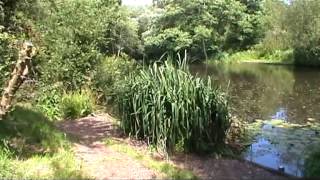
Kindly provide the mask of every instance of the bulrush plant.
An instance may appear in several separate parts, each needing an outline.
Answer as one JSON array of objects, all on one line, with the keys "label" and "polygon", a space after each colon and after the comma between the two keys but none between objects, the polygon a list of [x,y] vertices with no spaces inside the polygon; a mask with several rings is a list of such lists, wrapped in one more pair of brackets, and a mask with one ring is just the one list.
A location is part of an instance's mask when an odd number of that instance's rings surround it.
[{"label": "bulrush plant", "polygon": [[210,78],[205,80],[192,76],[188,70],[187,70],[185,60],[176,67],[167,60],[162,66],[156,63],[131,76],[128,76],[122,85],[118,98],[119,107],[119,111],[121,115],[121,126],[126,133],[141,139],[147,140],[151,145],[155,145],[166,152],[181,148],[185,151],[204,153],[212,152],[216,146],[223,144],[231,121],[225,96],[218,88],[213,86]]}]

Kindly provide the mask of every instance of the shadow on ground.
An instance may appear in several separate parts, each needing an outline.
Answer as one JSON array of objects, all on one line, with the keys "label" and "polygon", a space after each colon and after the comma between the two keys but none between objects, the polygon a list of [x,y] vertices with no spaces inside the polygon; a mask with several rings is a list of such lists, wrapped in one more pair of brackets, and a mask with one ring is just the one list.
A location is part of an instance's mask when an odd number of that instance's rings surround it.
[{"label": "shadow on ground", "polygon": [[[206,157],[189,154],[180,154],[171,156],[172,162],[180,167],[193,171],[196,175],[202,179],[222,179],[235,180],[242,179],[240,180],[253,179],[263,179],[267,178],[270,180],[287,179],[287,178],[278,174],[259,167],[247,162],[233,159],[224,159],[226,158],[217,159],[210,157]],[[77,138],[77,142],[88,147],[96,148],[105,145],[100,143],[107,138],[113,138],[121,140],[125,139],[126,137],[113,122],[111,116],[107,115],[96,117],[88,117],[73,121],[64,122],[58,126],[72,136]],[[113,154],[111,152],[107,152],[109,158],[120,158],[115,161],[124,163],[132,167],[136,167],[130,165],[130,159],[126,159],[125,155]],[[134,139],[133,142],[127,142],[131,146],[136,146],[137,150],[142,147]],[[119,164],[118,163],[114,163],[113,165]],[[131,173],[130,170],[127,175]]]},{"label": "shadow on ground", "polygon": [[80,120],[67,121],[60,123],[58,126],[61,130],[67,133],[71,138],[73,140],[80,144],[88,146],[92,146],[95,143],[104,141],[106,138],[111,137],[115,137],[119,138],[124,137],[124,135],[119,129],[116,124],[109,120],[107,119],[112,118],[107,113],[106,115],[97,117],[91,116],[93,117],[87,117],[79,119]]}]

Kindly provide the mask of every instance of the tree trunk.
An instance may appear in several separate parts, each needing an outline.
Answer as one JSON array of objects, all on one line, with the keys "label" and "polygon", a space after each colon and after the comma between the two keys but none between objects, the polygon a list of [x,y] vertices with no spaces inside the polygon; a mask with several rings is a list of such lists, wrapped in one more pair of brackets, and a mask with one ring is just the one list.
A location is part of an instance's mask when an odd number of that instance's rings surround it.
[{"label": "tree trunk", "polygon": [[29,73],[29,71],[31,68],[31,62],[32,58],[35,54],[35,49],[32,44],[31,42],[24,42],[19,52],[19,57],[17,61],[16,65],[11,75],[12,75],[11,79],[8,81],[7,86],[4,90],[2,98],[0,104],[0,120],[4,117],[11,107],[13,98],[15,94],[19,88],[23,83],[25,81],[26,77]]}]

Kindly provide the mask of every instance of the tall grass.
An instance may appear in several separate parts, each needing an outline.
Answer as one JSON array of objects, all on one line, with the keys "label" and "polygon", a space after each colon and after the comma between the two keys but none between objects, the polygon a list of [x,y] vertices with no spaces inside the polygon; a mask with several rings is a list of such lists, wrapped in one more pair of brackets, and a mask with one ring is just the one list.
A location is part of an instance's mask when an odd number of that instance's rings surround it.
[{"label": "tall grass", "polygon": [[184,68],[177,68],[165,61],[164,65],[160,65],[154,64],[148,68],[140,71],[137,75],[128,77],[123,84],[122,90],[119,94],[118,98],[119,106],[119,111],[122,116],[121,125],[125,132],[140,138],[147,139],[150,143],[155,145],[164,150],[172,150],[178,145],[183,147],[186,151],[204,152],[211,151],[217,145],[224,142],[226,132],[230,125],[230,121],[226,99],[219,89],[212,86],[210,78],[206,81],[193,76]]}]

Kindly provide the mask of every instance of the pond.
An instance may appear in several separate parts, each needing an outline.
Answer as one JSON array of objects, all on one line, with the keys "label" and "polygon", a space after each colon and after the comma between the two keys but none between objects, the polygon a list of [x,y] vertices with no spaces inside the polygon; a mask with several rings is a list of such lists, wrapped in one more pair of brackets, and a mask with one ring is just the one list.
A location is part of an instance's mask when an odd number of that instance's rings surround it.
[{"label": "pond", "polygon": [[251,145],[243,154],[243,158],[267,167],[277,169],[281,169],[286,173],[296,176],[302,177],[305,173],[304,164],[308,157],[320,142],[319,128],[320,118],[320,70],[315,68],[298,67],[252,63],[241,63],[237,64],[218,64],[208,65],[200,64],[191,66],[190,69],[193,74],[197,74],[204,77],[210,76],[222,90],[228,94],[230,107],[232,115],[253,123],[259,121],[259,133],[256,134],[254,140]]}]

